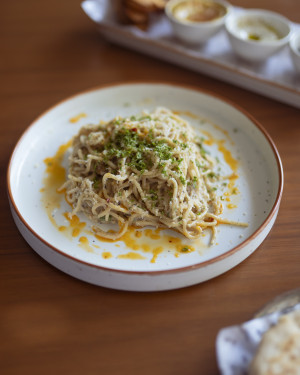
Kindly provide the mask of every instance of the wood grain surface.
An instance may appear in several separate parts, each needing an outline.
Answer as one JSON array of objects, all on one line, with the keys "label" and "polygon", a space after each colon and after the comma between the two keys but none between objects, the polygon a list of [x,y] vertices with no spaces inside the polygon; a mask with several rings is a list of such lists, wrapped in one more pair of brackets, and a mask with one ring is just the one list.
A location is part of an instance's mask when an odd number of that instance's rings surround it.
[{"label": "wood grain surface", "polygon": [[[300,113],[297,109],[225,83],[108,43],[98,33],[94,25],[82,11],[78,0],[26,0],[0,1],[0,87],[1,109],[0,113],[1,133],[0,141],[1,191],[0,209],[1,231],[0,264],[0,375],[80,374],[175,375],[218,374],[215,351],[215,341],[218,331],[223,327],[240,323],[251,318],[255,312],[277,295],[300,286]],[[253,115],[267,130],[276,144],[282,159],[285,177],[284,192],[278,218],[270,234],[256,252],[234,269],[208,282],[184,289],[155,293],[132,293],[111,290],[87,284],[64,274],[47,263],[30,248],[18,231],[11,216],[6,190],[6,171],[12,150],[22,133],[38,115],[59,101],[82,90],[101,85],[132,80],[163,81],[187,84],[212,91],[233,101]],[[300,23],[300,0],[236,0],[231,3],[236,6],[265,8],[279,12],[294,21]]]}]

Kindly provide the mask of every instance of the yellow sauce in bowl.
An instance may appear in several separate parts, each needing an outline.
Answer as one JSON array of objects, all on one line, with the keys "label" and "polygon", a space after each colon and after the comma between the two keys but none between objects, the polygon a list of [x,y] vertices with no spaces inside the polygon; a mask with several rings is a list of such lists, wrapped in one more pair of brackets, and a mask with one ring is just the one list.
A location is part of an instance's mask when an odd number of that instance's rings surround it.
[{"label": "yellow sauce in bowl", "polygon": [[219,3],[213,1],[205,0],[187,0],[179,3],[175,5],[172,11],[174,17],[179,21],[196,23],[203,22],[208,22],[213,21],[224,16],[227,12],[227,8],[223,5]]}]

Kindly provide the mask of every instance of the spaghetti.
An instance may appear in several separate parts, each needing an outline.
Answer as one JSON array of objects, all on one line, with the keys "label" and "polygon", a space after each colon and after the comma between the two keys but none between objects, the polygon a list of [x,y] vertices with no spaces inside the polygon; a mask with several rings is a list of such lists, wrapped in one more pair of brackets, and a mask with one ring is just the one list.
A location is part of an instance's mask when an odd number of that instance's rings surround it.
[{"label": "spaghetti", "polygon": [[[201,139],[197,138],[192,127],[183,119],[167,109],[159,107],[152,113],[145,112],[140,116],[133,116],[125,118],[117,117],[105,124],[83,126],[73,140],[73,150],[70,160],[68,179],[62,188],[66,188],[66,197],[73,207],[72,216],[81,211],[95,223],[94,231],[100,236],[114,240],[120,238],[126,231],[129,225],[140,227],[151,226],[174,229],[190,239],[198,238],[204,229],[211,228],[213,232],[212,242],[214,241],[216,232],[215,228],[218,223],[245,225],[225,220],[219,216],[222,212],[222,205],[214,186],[218,176],[212,171],[216,162],[203,148]],[[102,223],[118,223],[119,231],[104,231]]]}]

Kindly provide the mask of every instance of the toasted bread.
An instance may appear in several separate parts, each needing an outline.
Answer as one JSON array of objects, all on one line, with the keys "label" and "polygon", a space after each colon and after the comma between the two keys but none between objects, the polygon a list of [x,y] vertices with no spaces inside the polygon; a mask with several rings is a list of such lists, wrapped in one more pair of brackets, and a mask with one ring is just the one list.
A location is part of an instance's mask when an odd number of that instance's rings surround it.
[{"label": "toasted bread", "polygon": [[146,30],[149,24],[149,21],[152,14],[159,12],[163,10],[168,0],[121,0],[120,6],[122,15],[121,14],[121,18],[125,19],[127,23],[133,24],[144,30]]},{"label": "toasted bread", "polygon": [[295,311],[281,317],[276,325],[270,328],[264,335],[256,353],[250,366],[249,373],[251,375],[272,375],[276,374],[281,375],[300,375],[300,311]]}]

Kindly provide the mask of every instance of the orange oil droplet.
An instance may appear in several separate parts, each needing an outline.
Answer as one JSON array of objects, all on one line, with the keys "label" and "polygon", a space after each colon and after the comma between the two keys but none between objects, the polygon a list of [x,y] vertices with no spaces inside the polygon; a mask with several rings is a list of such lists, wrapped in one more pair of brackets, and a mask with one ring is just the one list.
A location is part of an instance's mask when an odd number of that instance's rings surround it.
[{"label": "orange oil droplet", "polygon": [[109,259],[113,257],[113,255],[109,252],[103,252],[102,254],[102,258],[107,259]]},{"label": "orange oil droplet", "polygon": [[225,161],[231,168],[234,172],[236,172],[238,168],[238,161],[233,157],[231,153],[224,145],[225,141],[224,140],[220,140],[216,143],[218,144],[218,149],[223,155]]},{"label": "orange oil droplet", "polygon": [[227,207],[230,209],[236,208],[237,206],[238,205],[231,204],[227,204]]},{"label": "orange oil droplet", "polygon": [[74,228],[72,232],[72,235],[73,237],[77,237],[80,233],[80,229],[78,228]]},{"label": "orange oil droplet", "polygon": [[120,259],[124,259],[139,260],[146,259],[145,257],[140,254],[136,252],[129,252],[125,254],[121,254],[116,257]]},{"label": "orange oil droplet", "polygon": [[164,247],[160,246],[158,247],[154,249],[153,248],[152,254],[153,252],[153,256],[151,260],[151,263],[155,263],[159,254],[163,252],[163,248]]},{"label": "orange oil droplet", "polygon": [[88,116],[84,113],[81,113],[77,115],[71,118],[70,118],[69,122],[72,123],[76,123],[82,118],[84,118]]},{"label": "orange oil droplet", "polygon": [[182,111],[176,110],[172,110],[172,111],[175,115],[182,116],[186,116],[194,119],[198,119],[199,117],[199,116],[189,111]]},{"label": "orange oil droplet", "polygon": [[88,244],[89,243],[87,237],[82,236],[82,237],[79,238],[79,242],[83,244]]},{"label": "orange oil droplet", "polygon": [[89,242],[87,237],[83,236],[82,235],[79,239],[80,247],[84,249],[86,251],[90,253],[94,253],[94,251],[92,247],[90,247]]},{"label": "orange oil droplet", "polygon": [[66,174],[65,168],[61,165],[66,151],[71,145],[71,140],[65,144],[59,147],[56,153],[53,157],[49,157],[44,159],[44,163],[46,164],[46,171],[47,177],[45,177],[44,182],[45,186],[49,189],[49,188],[56,189],[60,188],[63,183],[65,182]]}]

